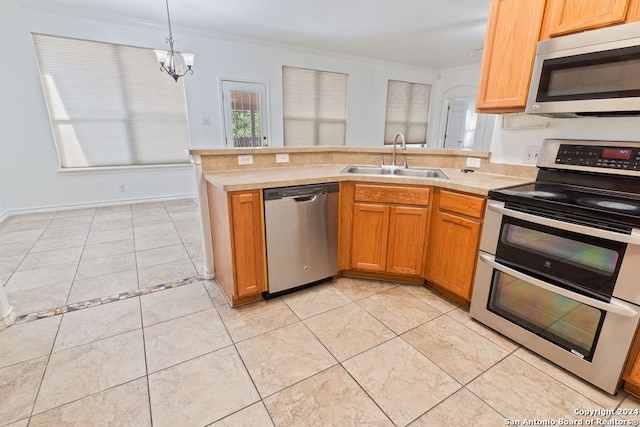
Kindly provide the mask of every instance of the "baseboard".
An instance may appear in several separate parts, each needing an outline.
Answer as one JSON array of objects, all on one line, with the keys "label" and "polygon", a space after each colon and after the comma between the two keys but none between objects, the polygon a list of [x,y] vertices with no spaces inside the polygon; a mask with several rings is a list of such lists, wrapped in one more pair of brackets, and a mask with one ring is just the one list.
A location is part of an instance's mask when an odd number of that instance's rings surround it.
[{"label": "baseboard", "polygon": [[0,329],[7,328],[11,326],[15,321],[17,317],[17,315],[13,306],[10,306],[7,312],[3,314],[2,318],[2,322],[0,322]]},{"label": "baseboard", "polygon": [[72,210],[77,209],[96,208],[100,207],[124,205],[140,203],[161,202],[166,201],[186,199],[197,199],[197,193],[193,193],[191,194],[186,194],[170,196],[137,198],[133,199],[115,200],[91,203],[82,203],[67,205],[55,205],[24,209],[10,209],[4,212],[0,217],[0,223],[13,216],[20,215],[55,211]]}]

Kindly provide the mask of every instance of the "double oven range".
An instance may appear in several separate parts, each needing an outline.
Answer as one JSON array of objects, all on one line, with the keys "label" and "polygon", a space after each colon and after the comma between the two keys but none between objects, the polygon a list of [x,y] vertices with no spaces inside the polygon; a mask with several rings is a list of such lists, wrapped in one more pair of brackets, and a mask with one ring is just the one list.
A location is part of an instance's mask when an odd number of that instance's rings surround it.
[{"label": "double oven range", "polygon": [[472,317],[609,393],[615,393],[619,385],[622,371],[640,319],[640,142],[587,141],[546,139],[542,145],[537,165],[539,169],[536,182],[490,191],[482,237],[470,311]]}]

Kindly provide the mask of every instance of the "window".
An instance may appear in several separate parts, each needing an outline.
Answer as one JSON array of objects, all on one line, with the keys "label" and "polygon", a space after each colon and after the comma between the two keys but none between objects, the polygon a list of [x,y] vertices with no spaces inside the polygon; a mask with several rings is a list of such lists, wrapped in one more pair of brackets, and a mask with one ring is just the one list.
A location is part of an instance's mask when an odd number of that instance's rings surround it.
[{"label": "window", "polygon": [[189,156],[184,152],[189,146],[189,135],[183,81],[176,82],[165,73],[160,72],[153,50],[149,49],[67,38],[37,34],[33,34],[34,42],[45,96],[61,168],[80,168],[114,166],[189,163]]},{"label": "window", "polygon": [[347,74],[287,67],[283,66],[283,106],[284,128],[284,145],[289,146],[336,145],[345,145],[346,135],[347,105]]},{"label": "window", "polygon": [[419,144],[425,144],[428,121],[431,85],[390,80],[388,82],[385,125],[384,144],[393,144],[394,139],[396,134],[400,132],[405,136],[406,143]]}]

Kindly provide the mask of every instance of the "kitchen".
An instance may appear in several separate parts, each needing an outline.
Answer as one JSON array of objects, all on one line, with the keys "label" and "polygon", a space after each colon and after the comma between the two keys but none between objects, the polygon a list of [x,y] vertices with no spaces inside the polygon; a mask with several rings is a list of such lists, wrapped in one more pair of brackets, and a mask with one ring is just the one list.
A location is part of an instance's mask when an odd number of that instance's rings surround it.
[{"label": "kitchen", "polygon": [[[25,67],[25,74],[31,73],[31,78],[10,82],[3,78],[2,153],[3,193],[2,208],[18,213],[34,207],[70,205],[116,199],[116,192],[121,179],[129,179],[126,186],[135,192],[137,176],[127,178],[127,174],[105,174],[97,177],[84,175],[81,184],[74,177],[56,175],[56,170],[47,159],[30,156],[31,152],[45,152],[54,157],[48,125],[28,127],[24,121],[36,114],[47,117],[41,98],[41,88],[32,83],[38,80],[37,69]],[[23,9],[11,2],[4,2],[3,7],[23,18],[8,22],[7,14],[3,13],[2,32],[3,52],[3,77],[10,74],[11,64],[33,64],[31,40],[28,31],[34,31],[105,40],[130,44],[134,36],[138,45],[153,46],[157,44],[157,32],[131,28],[123,23],[100,26],[90,19],[65,16],[53,20],[48,12],[31,8]],[[579,119],[579,126],[570,121],[523,116],[506,116],[505,128],[496,131],[491,146],[491,162],[521,165],[526,146],[539,146],[544,138],[573,138],[634,140],[636,119]],[[196,61],[202,58],[202,71],[191,76],[194,87],[187,83],[187,99],[199,99],[202,105],[190,106],[191,121],[200,124],[203,116],[218,117],[216,110],[217,101],[209,103],[202,97],[189,96],[191,91],[207,94],[209,99],[219,99],[215,85],[207,82],[220,73],[206,72],[207,67],[214,67],[214,58],[232,58],[231,43],[186,35],[181,35],[184,46],[194,46],[194,52],[203,52],[217,46],[220,50],[214,55],[198,55]],[[370,87],[385,87],[387,77],[381,79],[369,74],[370,67],[353,61],[329,58],[326,68],[349,72],[353,82],[360,81],[353,90],[363,98],[368,98]],[[192,185],[192,169],[155,173],[150,177],[158,183],[152,187],[157,193],[145,193],[147,197],[177,196],[195,192],[184,189]],[[350,112],[347,140],[354,145],[367,140],[379,140],[384,120],[384,102],[373,103],[376,115],[380,120],[377,129],[368,122],[369,118],[357,111]],[[386,66],[381,67],[387,76],[403,80],[436,84],[437,75],[418,71]],[[444,89],[477,80],[478,66],[443,74],[439,77]],[[196,126],[191,135],[193,149],[210,147],[208,135],[222,133],[215,128],[217,120],[212,120],[212,127]],[[270,81],[272,94],[280,92],[279,79],[272,76],[261,77],[230,71],[223,74]],[[268,56],[268,52],[280,54],[280,50],[242,45],[246,50],[245,58]],[[287,52],[283,55],[293,55],[297,65],[313,64],[316,59],[313,55]],[[265,67],[275,76],[280,70],[282,58]],[[17,22],[37,22],[41,22],[26,31]],[[10,105],[8,99],[24,98],[18,109]],[[4,53],[7,45],[15,61],[4,61]],[[272,139],[278,141],[281,137],[277,128],[272,130]],[[275,95],[270,100],[277,107],[280,102]],[[26,187],[14,187],[13,182],[24,182]],[[276,115],[280,109],[272,107],[271,114]],[[378,99],[384,99],[384,93],[378,93]],[[95,187],[97,191],[84,190],[88,187]],[[430,128],[430,132],[436,132],[436,126]],[[25,144],[10,144],[19,140]],[[27,169],[30,173],[28,177],[23,174]],[[233,49],[239,49],[238,44],[233,44]],[[134,199],[142,194],[131,194]],[[63,32],[57,26],[69,29]],[[437,93],[434,103],[439,104]],[[102,38],[97,31],[104,31]],[[282,121],[276,116],[274,122]],[[506,129],[524,127],[529,129]]]}]

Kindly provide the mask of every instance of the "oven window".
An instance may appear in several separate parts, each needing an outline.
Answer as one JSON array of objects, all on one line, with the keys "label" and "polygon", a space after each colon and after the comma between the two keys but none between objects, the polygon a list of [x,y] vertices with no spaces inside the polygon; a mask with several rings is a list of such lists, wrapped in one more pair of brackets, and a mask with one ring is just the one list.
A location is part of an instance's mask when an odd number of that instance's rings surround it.
[{"label": "oven window", "polygon": [[614,273],[618,262],[619,253],[611,249],[575,240],[512,224],[506,224],[502,236],[503,242],[515,247],[546,256],[551,259],[559,260],[601,274],[609,276]]},{"label": "oven window", "polygon": [[494,272],[488,308],[491,311],[586,360],[591,361],[600,329],[606,313],[601,310],[546,290],[496,270]]}]

